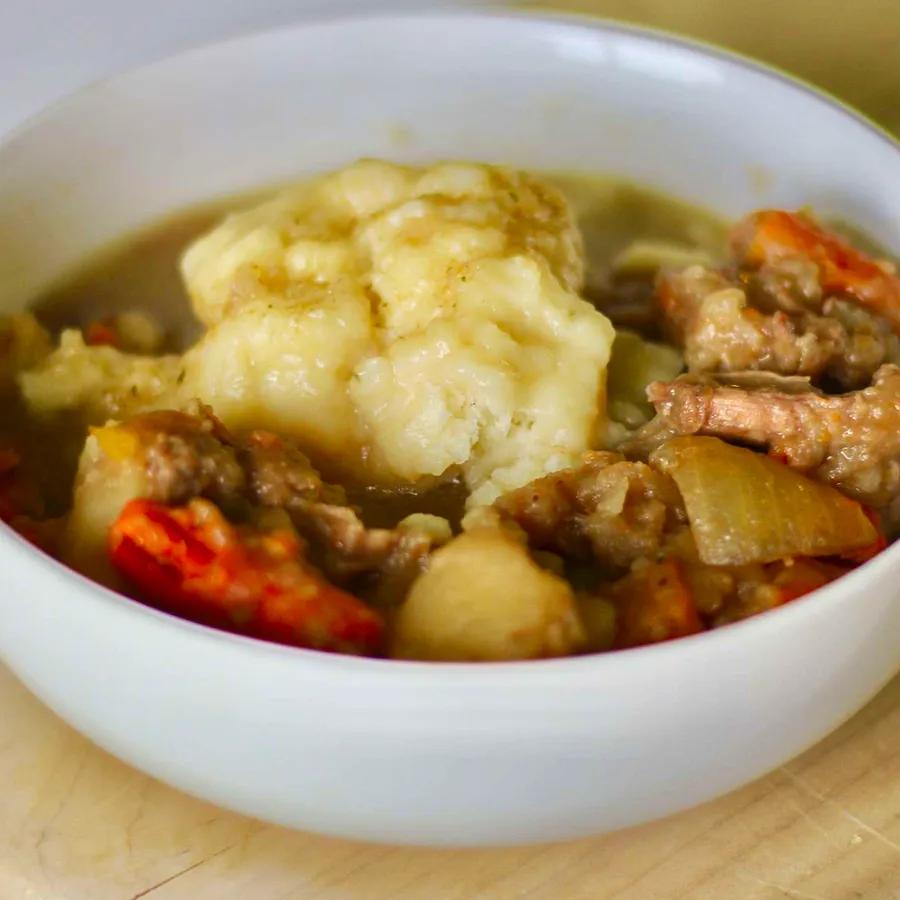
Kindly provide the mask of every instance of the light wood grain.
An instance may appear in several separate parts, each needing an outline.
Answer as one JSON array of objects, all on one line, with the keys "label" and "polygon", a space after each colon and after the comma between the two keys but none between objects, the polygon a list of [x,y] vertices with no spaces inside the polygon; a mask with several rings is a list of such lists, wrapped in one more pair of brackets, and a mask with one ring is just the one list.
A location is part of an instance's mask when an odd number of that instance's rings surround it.
[{"label": "light wood grain", "polygon": [[30,695],[7,671],[0,670],[0,892],[1,900],[259,900],[309,900],[327,898],[378,900],[466,900],[480,897],[591,900],[896,900],[900,897],[900,679],[896,680],[868,707],[821,744],[773,774],[729,796],[664,821],[610,835],[562,845],[491,850],[441,851],[370,846],[292,832],[231,814],[177,792],[117,762],[71,730]]},{"label": "light wood grain", "polygon": [[[179,793],[113,760],[63,724],[0,667],[0,900],[356,900],[468,900],[472,898],[523,898],[545,900],[900,900],[900,678],[867,708],[814,749],[768,777],[726,797],[670,819],[620,833],[563,845],[480,851],[434,851],[368,846],[291,832],[233,815]],[[758,0],[752,4],[716,0],[553,0],[545,5],[589,11],[677,29],[770,58],[830,87],[900,132],[900,18],[896,0],[804,0]]]}]

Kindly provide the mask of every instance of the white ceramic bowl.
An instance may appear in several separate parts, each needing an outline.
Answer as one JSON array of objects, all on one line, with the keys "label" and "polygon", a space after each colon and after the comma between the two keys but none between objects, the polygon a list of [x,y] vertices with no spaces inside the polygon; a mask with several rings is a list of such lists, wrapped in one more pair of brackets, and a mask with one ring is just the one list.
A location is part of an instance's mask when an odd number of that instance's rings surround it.
[{"label": "white ceramic bowl", "polygon": [[[78,577],[5,530],[0,533],[0,653],[26,684],[67,720],[114,754],[174,785],[231,808],[295,827],[377,841],[468,845],[555,840],[616,828],[697,804],[761,775],[820,739],[873,695],[900,665],[900,547],[893,548],[836,584],[777,611],[718,631],[663,645],[600,656],[531,663],[480,665],[422,664],[348,658],[290,649],[219,633],[140,606]],[[53,108],[7,140],[0,150],[0,297],[5,308],[21,307],[43,284],[111,237],[186,204],[371,155],[399,158],[473,157],[540,167],[604,170],[646,182],[734,216],[762,204],[813,204],[824,212],[844,215],[900,251],[900,153],[897,146],[854,114],[790,80],[735,58],[656,35],[588,22],[472,13],[312,24],[208,47],[104,82]]]}]

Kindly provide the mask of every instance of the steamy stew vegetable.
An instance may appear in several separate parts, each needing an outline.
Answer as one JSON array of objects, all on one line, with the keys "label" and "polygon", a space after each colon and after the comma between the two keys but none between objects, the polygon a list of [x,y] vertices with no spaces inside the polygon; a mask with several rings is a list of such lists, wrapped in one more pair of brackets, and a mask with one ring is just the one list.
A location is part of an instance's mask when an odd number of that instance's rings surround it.
[{"label": "steamy stew vegetable", "polygon": [[182,215],[115,248],[22,312],[0,319],[0,518],[36,545],[97,580],[154,607],[206,624],[280,643],[337,652],[427,660],[512,660],[608,651],[686,636],[783,605],[832,581],[877,553],[896,532],[900,513],[900,281],[891,263],[856,247],[805,212],[762,210],[727,228],[701,211],[626,185],[580,177],[549,178],[468,162],[419,168],[365,161],[277,192],[227,215],[211,208]]}]

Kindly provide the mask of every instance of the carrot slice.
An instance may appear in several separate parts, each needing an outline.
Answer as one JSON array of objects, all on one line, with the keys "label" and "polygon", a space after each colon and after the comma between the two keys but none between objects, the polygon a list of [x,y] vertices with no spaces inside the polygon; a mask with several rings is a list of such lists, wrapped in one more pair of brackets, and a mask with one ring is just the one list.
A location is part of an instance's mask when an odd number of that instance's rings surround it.
[{"label": "carrot slice", "polygon": [[775,607],[790,602],[815,590],[846,573],[848,568],[812,559],[797,558],[783,565],[770,584],[774,589]]},{"label": "carrot slice", "polygon": [[617,624],[614,648],[619,649],[664,641],[693,634],[703,629],[681,562],[670,558],[637,568],[617,582],[612,589],[612,598],[617,610]]},{"label": "carrot slice", "polygon": [[739,258],[748,266],[759,266],[788,257],[805,256],[817,266],[821,286],[826,293],[844,294],[890,321],[895,331],[900,332],[900,278],[837,235],[822,228],[806,215],[777,210],[763,210],[752,215],[737,225],[732,234],[732,245]]},{"label": "carrot slice", "polygon": [[383,625],[380,617],[357,598],[332,585],[306,563],[297,537],[291,531],[252,532],[231,526],[214,504],[199,498],[182,507],[172,507],[142,498],[129,502],[109,530],[108,549],[112,563],[148,603],[193,620],[278,643],[349,653],[376,654],[382,645]]},{"label": "carrot slice", "polygon": [[107,321],[96,321],[89,324],[85,331],[85,342],[91,346],[108,346],[117,347],[120,341],[120,337],[115,327]]}]

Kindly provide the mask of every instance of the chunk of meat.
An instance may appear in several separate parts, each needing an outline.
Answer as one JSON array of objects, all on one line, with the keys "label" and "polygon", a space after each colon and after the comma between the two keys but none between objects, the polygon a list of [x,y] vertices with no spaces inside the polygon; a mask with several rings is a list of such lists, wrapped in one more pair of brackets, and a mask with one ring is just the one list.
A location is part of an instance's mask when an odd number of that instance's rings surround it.
[{"label": "chunk of meat", "polygon": [[580,465],[538,479],[499,498],[494,505],[502,520],[513,521],[526,532],[531,547],[556,552],[569,559],[592,559],[608,570],[622,570],[638,558],[656,556],[667,537],[685,525],[686,517],[679,493],[671,479],[643,463],[626,461],[620,454],[595,451],[586,455]]},{"label": "chunk of meat", "polygon": [[113,524],[109,534],[109,553],[113,564],[148,603],[195,621],[279,643],[347,653],[376,654],[381,648],[384,628],[379,617],[355,597],[330,584],[304,560],[300,543],[291,531],[260,532],[232,527],[212,502],[194,499],[185,507],[169,507],[151,500],[131,500]]},{"label": "chunk of meat", "polygon": [[[725,374],[708,375],[682,375],[677,380],[651,382],[645,390],[652,403],[658,389],[653,385],[683,383],[713,387],[726,387],[754,392],[768,390],[791,395],[808,393],[813,390],[809,379],[797,376],[781,376],[765,372],[750,371]],[[678,427],[678,422],[660,413],[656,406],[657,414],[643,426],[633,431],[617,445],[617,451],[630,460],[648,462],[655,451],[672,438],[687,433]]]},{"label": "chunk of meat", "polygon": [[807,215],[777,210],[762,210],[748,217],[734,229],[731,239],[733,251],[742,265],[758,268],[791,260],[809,260],[815,265],[823,295],[844,295],[892,323],[894,330],[900,332],[900,277],[887,265],[872,259],[835,234],[824,229]]},{"label": "chunk of meat", "polygon": [[[682,347],[690,373],[759,370],[788,375],[799,375],[848,388],[865,386],[879,366],[888,361],[900,361],[900,341],[886,320],[836,298],[820,299],[816,312],[797,307],[790,298],[806,292],[789,290],[784,283],[786,262],[754,276],[755,283],[734,285],[721,274],[698,267],[664,275],[658,283],[657,296],[669,338]],[[794,308],[790,313],[783,308],[767,308],[772,306]],[[765,286],[752,292],[752,284]]]},{"label": "chunk of meat", "polygon": [[[345,584],[362,576],[380,596],[396,597],[421,571],[435,542],[433,534],[415,525],[392,528],[368,528],[347,501],[343,488],[324,482],[305,456],[292,441],[262,430],[234,436],[207,409],[199,405],[191,414],[169,410],[139,415],[123,423],[92,430],[99,453],[84,453],[78,479],[73,519],[75,529],[92,517],[79,515],[88,506],[94,512],[116,494],[107,522],[91,529],[102,532],[128,499],[139,496],[173,506],[197,497],[208,498],[235,517],[248,518],[261,509],[284,508],[302,537],[309,542],[312,559],[333,579]],[[72,561],[88,560],[90,553],[79,548]],[[121,491],[111,492],[111,485],[121,486]]]},{"label": "chunk of meat", "polygon": [[369,573],[385,574],[389,570],[394,584],[405,582],[407,587],[423,568],[434,543],[432,535],[415,527],[367,528],[353,507],[332,504],[298,501],[286,505],[297,528],[311,544],[315,556],[325,571],[341,582]]},{"label": "chunk of meat", "polygon": [[245,474],[247,491],[253,502],[269,507],[279,506],[288,508],[300,502],[320,502],[330,504],[346,504],[347,500],[343,488],[324,482],[305,455],[299,449],[294,442],[269,432],[257,430],[236,439],[229,436],[224,438],[233,442],[237,449],[237,459]]},{"label": "chunk of meat", "polygon": [[179,503],[196,496],[206,496],[218,503],[234,504],[238,498],[264,506],[287,506],[302,499],[344,504],[346,499],[342,488],[324,483],[306,456],[292,442],[266,431],[253,431],[243,435],[232,435],[206,406],[197,405],[191,413],[170,410],[156,411],[136,416],[122,424],[114,424],[91,430],[107,458],[125,464],[143,466],[146,496],[168,503]]},{"label": "chunk of meat", "polygon": [[91,430],[104,455],[104,461],[121,466],[142,468],[143,496],[171,504],[183,503],[194,497],[205,496],[219,503],[228,503],[247,489],[246,474],[238,458],[238,447],[226,430],[206,407],[198,407],[195,415],[171,410],[156,411],[137,416],[122,424],[113,424]]},{"label": "chunk of meat", "polygon": [[824,371],[834,357],[841,355],[840,326],[808,315],[805,322],[791,317],[781,310],[768,315],[749,305],[745,292],[715,273],[695,268],[684,272],[666,275],[660,281],[658,289],[659,302],[665,314],[669,332],[683,347],[688,369],[693,372],[725,372],[755,369],[785,373],[817,375]]},{"label": "chunk of meat", "polygon": [[701,265],[694,265],[680,271],[663,272],[658,276],[655,295],[658,308],[662,315],[664,329],[669,339],[687,349],[689,342],[693,350],[693,334],[705,298],[710,295],[734,287],[724,275]]},{"label": "chunk of meat", "polygon": [[734,228],[731,239],[734,263],[728,270],[715,271],[700,265],[663,273],[657,281],[656,300],[668,338],[683,347],[688,370],[693,373],[759,370],[781,374],[810,376],[816,383],[848,390],[866,386],[880,365],[900,362],[900,280],[888,264],[873,261],[839,237],[821,228],[805,215],[779,211],[763,211],[747,217]]},{"label": "chunk of meat", "polygon": [[900,339],[888,320],[864,308],[843,300],[832,297],[824,300],[822,321],[828,323],[839,350],[831,359],[820,380],[825,386],[837,386],[844,390],[850,390],[868,386],[877,370],[883,364],[900,364]]},{"label": "chunk of meat", "polygon": [[127,467],[140,469],[142,495],[169,504],[179,504],[193,497],[204,496],[227,507],[243,502],[267,507],[287,506],[300,501],[347,502],[343,490],[322,480],[307,458],[291,441],[265,431],[253,431],[243,435],[231,434],[207,407],[198,404],[189,412],[163,410],[138,415],[126,421],[92,429],[92,435],[102,452],[102,463],[108,467]]},{"label": "chunk of meat", "polygon": [[718,436],[765,448],[782,461],[836,487],[848,495],[884,512],[900,498],[900,368],[889,364],[879,369],[871,387],[841,395],[826,396],[815,390],[791,393],[769,387],[751,389],[687,379],[649,385],[648,395],[659,415],[653,426],[657,431]]}]

